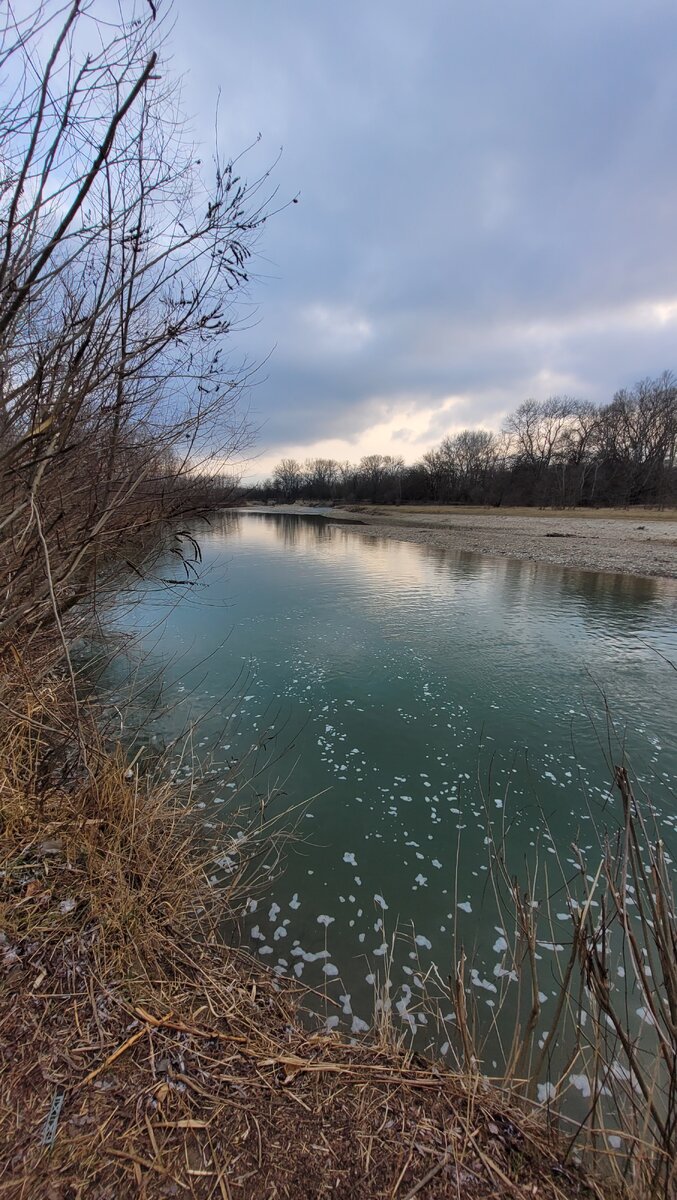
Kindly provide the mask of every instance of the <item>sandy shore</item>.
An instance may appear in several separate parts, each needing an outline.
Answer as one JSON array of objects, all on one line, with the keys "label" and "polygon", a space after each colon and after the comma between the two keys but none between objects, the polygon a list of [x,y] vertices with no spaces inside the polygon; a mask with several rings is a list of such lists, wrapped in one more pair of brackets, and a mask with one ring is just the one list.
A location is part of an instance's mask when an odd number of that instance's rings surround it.
[{"label": "sandy shore", "polygon": [[526,515],[524,510],[503,513],[486,511],[371,508],[355,506],[333,510],[332,515],[339,519],[359,520],[365,533],[444,548],[456,549],[592,570],[651,577],[677,579],[677,514],[599,510],[594,513],[543,511]]}]

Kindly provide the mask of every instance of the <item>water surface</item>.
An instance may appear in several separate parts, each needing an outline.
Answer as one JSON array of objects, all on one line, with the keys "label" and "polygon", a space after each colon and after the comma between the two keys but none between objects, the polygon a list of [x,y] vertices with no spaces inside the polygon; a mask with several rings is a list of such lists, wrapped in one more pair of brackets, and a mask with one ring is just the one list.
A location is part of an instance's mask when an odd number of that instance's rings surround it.
[{"label": "water surface", "polygon": [[[672,584],[442,550],[368,535],[318,517],[246,512],[226,514],[200,533],[203,562],[197,583],[145,589],[119,619],[136,633],[137,680],[149,680],[145,698],[161,698],[147,736],[165,741],[200,717],[193,745],[214,770],[202,786],[209,816],[217,821],[231,799],[223,768],[262,738],[257,791],[282,790],[288,806],[314,797],[299,823],[302,838],[289,849],[283,869],[249,903],[245,930],[253,951],[275,969],[326,991],[340,1003],[326,1012],[357,1032],[372,1018],[374,988],[389,961],[390,999],[397,1021],[423,1027],[427,1019],[419,1001],[437,974],[443,985],[462,944],[475,958],[470,987],[489,1015],[506,980],[502,923],[492,901],[487,869],[489,837],[504,843],[510,869],[517,873],[547,866],[551,892],[558,871],[573,872],[572,841],[584,849],[595,844],[595,827],[614,826],[619,803],[609,788],[612,762],[625,757],[656,804],[668,837],[675,821],[677,673],[665,660],[677,661],[677,591]],[[181,579],[180,564],[170,558],[163,570],[166,579]],[[555,982],[542,996],[546,1011]]]}]

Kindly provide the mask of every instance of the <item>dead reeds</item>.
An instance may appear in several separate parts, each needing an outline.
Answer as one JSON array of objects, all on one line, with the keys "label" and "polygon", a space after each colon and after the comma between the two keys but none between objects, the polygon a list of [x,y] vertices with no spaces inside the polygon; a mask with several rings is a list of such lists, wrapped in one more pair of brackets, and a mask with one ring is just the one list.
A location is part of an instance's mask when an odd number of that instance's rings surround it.
[{"label": "dead reeds", "polygon": [[497,1072],[501,1085],[526,1104],[539,1102],[569,1139],[569,1151],[590,1162],[605,1160],[608,1174],[622,1191],[633,1196],[673,1196],[677,1182],[677,924],[672,861],[648,797],[638,801],[627,768],[614,769],[614,785],[621,802],[621,818],[607,831],[597,829],[592,849],[573,846],[565,862],[555,848],[544,821],[542,834],[553,851],[554,863],[537,859],[525,886],[507,868],[505,832],[489,827],[489,877],[493,896],[492,908],[504,933],[502,960],[496,966],[492,987],[497,994],[490,1019],[481,1018],[468,986],[465,951],[461,949],[455,978],[447,987],[455,1015],[450,1034],[458,1065],[482,1075],[488,1059],[500,1059]]}]

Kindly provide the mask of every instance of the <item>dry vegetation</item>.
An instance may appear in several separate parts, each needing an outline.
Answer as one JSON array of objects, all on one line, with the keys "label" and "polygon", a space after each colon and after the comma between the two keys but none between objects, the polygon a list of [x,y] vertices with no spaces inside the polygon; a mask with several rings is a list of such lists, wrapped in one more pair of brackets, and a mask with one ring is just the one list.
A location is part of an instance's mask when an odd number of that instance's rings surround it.
[{"label": "dry vegetation", "polygon": [[[571,1136],[580,1147],[598,1154],[616,1147],[620,1153],[610,1155],[608,1166],[618,1185],[640,1195],[673,1196],[677,1182],[677,912],[673,882],[674,863],[662,836],[660,823],[648,797],[637,800],[627,768],[611,768],[622,809],[619,816],[595,820],[593,847],[586,852],[573,844],[574,871],[544,824],[544,844],[552,849],[555,867],[537,861],[524,888],[508,870],[505,839],[492,840],[490,874],[498,910],[512,935],[503,960],[518,988],[517,1017],[509,1023],[502,1012],[506,989],[493,1015],[494,1029],[503,1044],[502,1080],[527,1097],[535,1097],[541,1087],[552,1114],[566,1115],[566,1096],[572,1080],[584,1081],[585,1105]],[[555,1009],[542,1010],[543,990],[556,983]],[[482,1056],[481,1043],[472,1029],[467,1041],[475,1055]],[[542,947],[552,950],[552,963],[542,963]]]}]

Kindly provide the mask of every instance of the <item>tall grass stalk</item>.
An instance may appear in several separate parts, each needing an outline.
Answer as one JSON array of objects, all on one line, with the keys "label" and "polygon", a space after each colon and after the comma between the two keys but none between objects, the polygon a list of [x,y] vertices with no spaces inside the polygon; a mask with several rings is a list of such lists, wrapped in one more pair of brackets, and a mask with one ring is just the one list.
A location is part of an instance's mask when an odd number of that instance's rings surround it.
[{"label": "tall grass stalk", "polygon": [[[555,869],[538,862],[523,886],[508,869],[504,836],[490,835],[490,888],[508,943],[497,977],[497,999],[489,1022],[480,1019],[468,985],[466,952],[461,945],[447,991],[453,1007],[453,1046],[458,1061],[466,1071],[497,1075],[500,1083],[527,1104],[545,1103],[553,1121],[567,1130],[571,1155],[603,1154],[619,1186],[632,1194],[672,1196],[677,1185],[677,917],[672,860],[649,802],[637,798],[626,766],[617,766],[613,781],[621,801],[622,819],[614,832],[599,835],[598,852],[573,847],[573,870],[554,848]],[[487,1058],[502,1057],[498,1070],[487,1071]]]}]

